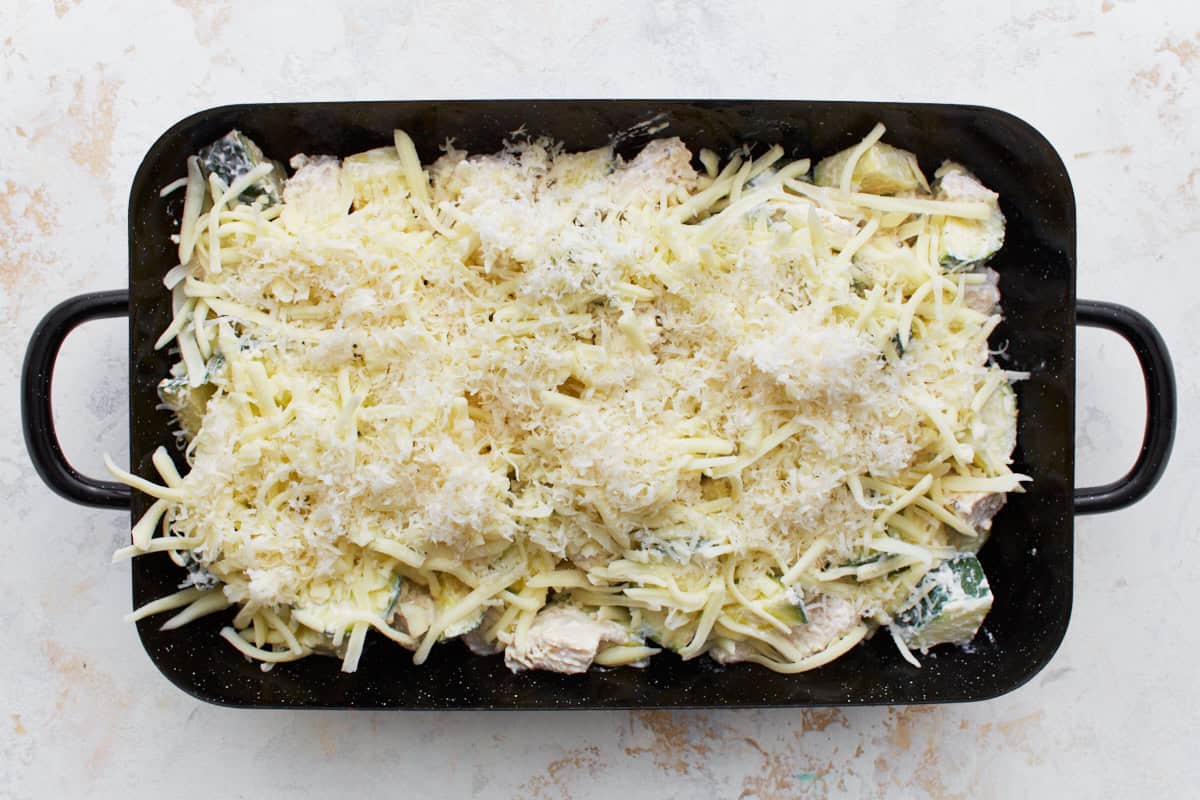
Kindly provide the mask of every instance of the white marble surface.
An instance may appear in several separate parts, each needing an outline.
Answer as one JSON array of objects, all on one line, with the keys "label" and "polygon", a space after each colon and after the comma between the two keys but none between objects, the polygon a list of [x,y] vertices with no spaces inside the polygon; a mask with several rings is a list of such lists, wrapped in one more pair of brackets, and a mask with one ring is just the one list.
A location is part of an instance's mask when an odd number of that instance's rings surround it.
[{"label": "white marble surface", "polygon": [[[605,2],[557,12],[549,4],[364,0],[295,13],[292,3],[143,2],[2,0],[0,6],[0,376],[10,390],[0,394],[0,499],[5,547],[0,558],[0,797],[269,797],[317,790],[334,797],[351,785],[379,795],[526,797],[788,797],[846,793],[862,796],[945,797],[1193,795],[1200,784],[1200,632],[1190,608],[1200,573],[1198,434],[1190,422],[1197,395],[1200,269],[1200,5],[1189,2],[1044,2],[834,4],[819,13],[790,2]],[[1134,509],[1077,521],[1075,612],[1065,642],[1050,666],[1026,687],[993,702],[940,708],[667,713],[261,713],[224,710],[197,703],[161,680],[121,616],[128,608],[128,566],[108,563],[128,528],[124,514],[78,508],[50,494],[31,472],[18,431],[17,377],[24,344],[41,313],[68,294],[122,286],[125,273],[125,201],[133,171],[157,133],[192,111],[221,103],[258,100],[499,97],[686,96],[960,101],[997,106],[1030,120],[1056,145],[1070,169],[1079,207],[1079,295],[1128,302],[1157,322],[1176,356],[1182,419],[1172,467],[1155,493]],[[124,332],[120,322],[93,325],[67,344],[56,394],[66,448],[80,466],[97,473],[102,450],[123,454],[126,435]],[[1110,335],[1085,333],[1079,344],[1079,479],[1095,483],[1121,473],[1135,454],[1141,422],[1140,382],[1127,348]]]}]

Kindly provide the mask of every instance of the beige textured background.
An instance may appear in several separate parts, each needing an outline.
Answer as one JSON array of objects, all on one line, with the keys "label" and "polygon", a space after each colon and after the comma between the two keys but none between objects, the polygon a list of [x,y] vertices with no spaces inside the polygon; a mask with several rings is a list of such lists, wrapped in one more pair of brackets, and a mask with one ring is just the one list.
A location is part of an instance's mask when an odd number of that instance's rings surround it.
[{"label": "beige textured background", "polygon": [[[566,4],[360,0],[299,11],[300,3],[134,2],[0,0],[0,380],[0,520],[0,797],[251,798],[358,790],[369,796],[467,796],[553,798],[879,796],[946,797],[1194,795],[1200,782],[1199,636],[1192,609],[1200,572],[1197,435],[1189,416],[1195,406],[1200,279],[1200,5],[1191,2],[965,3],[840,3],[807,11],[795,2],[605,2],[566,9]],[[16,383],[21,352],[37,318],[57,300],[82,291],[120,287],[125,276],[125,193],[142,154],[162,129],[195,110],[226,102],[264,100],[499,97],[688,96],[960,101],[997,106],[1027,119],[1051,138],[1069,166],[1079,203],[1079,296],[1126,301],[1158,322],[1176,357],[1183,420],[1172,468],[1154,495],[1132,510],[1078,521],[1075,610],[1067,640],[1050,666],[1022,690],[990,703],[942,708],[666,713],[247,713],[202,706],[162,681],[121,618],[128,605],[128,566],[107,563],[128,529],[124,515],[78,508],[51,495],[31,472],[18,432]],[[96,324],[68,341],[55,390],[64,440],[77,465],[97,473],[101,451],[125,452],[124,330],[116,321]],[[1132,462],[1141,425],[1140,381],[1124,344],[1090,331],[1080,337],[1078,476],[1083,483],[1113,478]]]}]

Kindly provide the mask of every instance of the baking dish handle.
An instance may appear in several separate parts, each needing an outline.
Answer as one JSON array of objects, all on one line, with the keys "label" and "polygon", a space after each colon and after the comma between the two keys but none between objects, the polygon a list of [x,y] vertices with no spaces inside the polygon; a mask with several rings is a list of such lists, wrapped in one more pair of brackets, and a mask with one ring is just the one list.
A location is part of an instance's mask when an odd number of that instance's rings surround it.
[{"label": "baking dish handle", "polygon": [[25,442],[34,467],[45,483],[58,494],[79,504],[110,508],[129,508],[131,496],[130,489],[123,484],[91,478],[80,473],[67,461],[56,434],[51,405],[51,391],[54,367],[63,341],[72,330],[81,324],[92,320],[122,316],[128,313],[129,295],[127,289],[75,296],[57,305],[39,323],[30,340],[26,354],[21,379],[21,411]]},{"label": "baking dish handle", "polygon": [[1135,503],[1151,491],[1165,470],[1172,449],[1177,419],[1176,391],[1173,367],[1166,345],[1154,325],[1143,315],[1125,306],[1113,303],[1079,300],[1076,304],[1077,324],[1110,330],[1124,338],[1134,350],[1144,377],[1147,410],[1145,428],[1141,448],[1135,464],[1126,475],[1116,481],[1096,487],[1076,488],[1074,495],[1074,509],[1077,514],[1105,512],[1119,509]]}]

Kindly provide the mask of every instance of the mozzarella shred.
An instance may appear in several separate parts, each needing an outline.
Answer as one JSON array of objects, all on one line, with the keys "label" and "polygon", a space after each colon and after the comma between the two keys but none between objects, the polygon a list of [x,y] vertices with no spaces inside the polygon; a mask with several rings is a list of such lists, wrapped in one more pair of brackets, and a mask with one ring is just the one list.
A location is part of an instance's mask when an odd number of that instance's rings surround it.
[{"label": "mozzarella shred", "polygon": [[[924,188],[894,196],[850,191],[857,159],[884,135],[880,125],[856,148],[835,189],[812,185],[808,160],[785,162],[783,148],[737,150],[725,164],[705,150],[697,173],[692,151],[678,138],[656,139],[628,160],[608,148],[572,153],[553,141],[518,135],[498,153],[474,156],[447,144],[440,159],[422,166],[412,138],[397,130],[393,145],[346,158],[296,155],[279,204],[239,199],[264,165],[208,192],[190,159],[178,261],[170,280],[180,317],[159,342],[179,347],[163,402],[179,416],[188,411],[185,472],[156,454],[161,485],[110,465],[115,475],[155,499],[123,553],[166,550],[190,571],[186,591],[144,608],[135,618],[192,604],[168,626],[233,605],[241,610],[221,636],[266,668],[316,652],[337,653],[346,672],[357,668],[371,630],[415,651],[420,664],[438,642],[465,634],[476,652],[505,652],[510,667],[582,671],[592,665],[644,665],[660,648],[798,673],[837,658],[900,610],[923,573],[979,541],[955,504],[966,493],[1018,491],[1023,478],[1009,470],[1016,415],[1005,371],[991,362],[986,338],[998,319],[966,302],[967,281],[929,262],[931,219],[979,218],[978,202],[935,200],[910,153],[905,163]],[[573,625],[551,625],[565,607]]]}]

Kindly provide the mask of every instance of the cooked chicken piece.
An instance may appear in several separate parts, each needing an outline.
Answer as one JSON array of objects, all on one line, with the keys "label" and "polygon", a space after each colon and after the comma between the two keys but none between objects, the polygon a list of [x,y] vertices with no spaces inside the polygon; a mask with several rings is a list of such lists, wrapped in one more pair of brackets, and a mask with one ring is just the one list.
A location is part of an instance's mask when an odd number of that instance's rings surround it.
[{"label": "cooked chicken piece", "polygon": [[718,663],[724,665],[745,661],[749,655],[757,653],[754,647],[746,641],[738,641],[721,638],[714,640],[708,651],[708,656]]},{"label": "cooked chicken piece", "polygon": [[984,283],[968,285],[964,288],[963,302],[967,307],[984,314],[991,314],[995,312],[1000,304],[1001,296],[998,285],[999,275],[996,271],[990,268],[985,268],[982,272],[986,279]]},{"label": "cooked chicken piece", "polygon": [[488,641],[483,634],[494,626],[502,614],[498,608],[490,608],[484,615],[479,625],[461,637],[462,640],[473,654],[486,656],[498,653],[504,649],[504,643],[497,641]]},{"label": "cooked chicken piece", "polygon": [[430,628],[435,612],[434,600],[424,588],[405,582],[390,619],[391,625],[413,637],[420,637]]},{"label": "cooked chicken piece", "polygon": [[821,208],[817,208],[815,212],[829,244],[836,249],[841,250],[859,231],[858,226],[852,221]]},{"label": "cooked chicken piece", "polygon": [[623,627],[611,621],[601,621],[576,608],[555,605],[539,612],[530,629],[523,647],[519,648],[515,642],[505,649],[505,663],[512,671],[517,672],[527,669],[540,669],[570,674],[585,672],[591,665],[602,643],[625,641],[629,636]]},{"label": "cooked chicken piece", "polygon": [[326,156],[311,157],[299,155],[292,158],[291,165],[296,171],[284,186],[283,195],[285,203],[280,218],[286,228],[297,231],[331,224],[345,217],[354,198],[353,188],[348,180],[343,179],[341,166],[338,159]]},{"label": "cooked chicken piece", "polygon": [[[786,638],[804,656],[820,652],[860,622],[861,614],[853,604],[839,597],[828,595],[823,595],[805,604],[808,622],[791,626]],[[718,639],[708,652],[710,657],[724,665],[746,660],[747,656],[758,651],[749,642]]]},{"label": "cooked chicken piece", "polygon": [[805,602],[805,611],[809,622],[792,627],[788,640],[805,655],[815,653],[825,648],[860,622],[861,616],[859,609],[849,601],[833,595],[819,595],[818,598]]},{"label": "cooked chicken piece", "polygon": [[965,493],[957,496],[951,502],[952,509],[974,529],[981,532],[989,531],[991,527],[993,518],[1006,503],[1006,493]]}]

